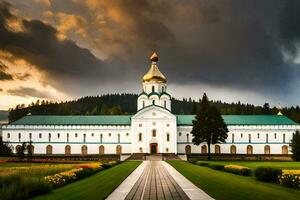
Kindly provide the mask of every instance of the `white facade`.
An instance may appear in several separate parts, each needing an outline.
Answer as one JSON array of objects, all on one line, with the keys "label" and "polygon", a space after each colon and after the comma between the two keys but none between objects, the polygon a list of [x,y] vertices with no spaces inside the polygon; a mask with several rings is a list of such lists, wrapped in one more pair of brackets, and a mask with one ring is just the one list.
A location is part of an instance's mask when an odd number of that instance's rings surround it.
[{"label": "white facade", "polygon": [[[15,152],[17,147],[23,143],[31,141],[34,148],[34,154],[59,154],[63,155],[94,154],[121,154],[144,153],[173,153],[177,154],[196,153],[207,153],[207,145],[203,144],[196,146],[192,144],[191,123],[187,124],[183,124],[178,121],[179,117],[171,113],[171,97],[167,92],[166,78],[162,75],[157,66],[158,58],[156,54],[151,57],[152,63],[149,72],[144,76],[142,86],[142,92],[139,96],[137,102],[137,112],[135,115],[128,117],[129,123],[97,124],[80,123],[80,125],[75,123],[56,125],[52,123],[47,123],[43,124],[30,122],[30,118],[38,118],[38,116],[25,116],[29,119],[29,123],[15,123],[4,125],[0,129],[0,136],[2,135],[3,141],[8,143],[13,146]],[[294,132],[299,129],[299,125],[288,119],[291,123],[281,123],[270,125],[265,123],[256,125],[246,124],[228,125],[229,133],[225,144],[221,144],[211,145],[211,153],[242,154],[290,154],[289,144]],[[85,120],[87,116],[81,116],[81,120]],[[283,119],[284,116],[277,116]],[[65,116],[59,116],[63,119]]]}]

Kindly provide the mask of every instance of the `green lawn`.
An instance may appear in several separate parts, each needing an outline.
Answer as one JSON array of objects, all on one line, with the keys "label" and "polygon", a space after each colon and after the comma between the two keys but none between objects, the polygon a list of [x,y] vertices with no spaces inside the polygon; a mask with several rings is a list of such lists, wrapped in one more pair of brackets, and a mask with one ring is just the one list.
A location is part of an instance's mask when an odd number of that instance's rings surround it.
[{"label": "green lawn", "polygon": [[95,199],[99,200],[104,199],[135,169],[142,161],[127,161],[123,163],[106,170],[104,170],[92,176],[76,182],[55,190],[51,193],[47,195],[40,196],[34,199],[49,200],[58,200],[62,199],[66,200],[70,199],[79,199],[81,200],[86,199],[91,200]]},{"label": "green lawn", "polygon": [[263,162],[245,161],[209,161],[209,163],[223,164],[226,165],[232,164],[245,166],[251,168],[251,169],[255,169],[256,167],[263,166],[269,166],[278,168],[283,169],[300,169],[300,162]]},{"label": "green lawn", "polygon": [[275,184],[256,181],[254,177],[246,177],[220,171],[215,170],[205,167],[198,166],[184,161],[167,161],[169,163],[188,179],[215,199],[220,200],[241,200],[239,199],[248,200],[263,200],[270,199],[274,200],[278,199],[299,200],[300,195],[300,191],[298,190],[288,188]]}]

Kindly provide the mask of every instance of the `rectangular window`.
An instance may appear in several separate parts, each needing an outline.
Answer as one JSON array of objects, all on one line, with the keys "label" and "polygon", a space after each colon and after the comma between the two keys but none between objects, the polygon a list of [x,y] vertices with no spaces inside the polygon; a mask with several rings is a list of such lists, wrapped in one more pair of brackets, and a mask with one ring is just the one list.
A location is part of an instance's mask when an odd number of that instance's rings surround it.
[{"label": "rectangular window", "polygon": [[260,138],[260,134],[258,132],[257,136],[258,140]]},{"label": "rectangular window", "polygon": [[171,135],[167,134],[167,139],[168,143],[170,140],[170,136]]},{"label": "rectangular window", "polygon": [[67,133],[67,142],[69,142],[69,133]]},{"label": "rectangular window", "polygon": [[120,134],[118,134],[118,143],[120,143]]},{"label": "rectangular window", "polygon": [[83,134],[83,141],[85,144],[86,140],[86,134]]},{"label": "rectangular window", "polygon": [[243,133],[241,133],[241,138],[243,138]]},{"label": "rectangular window", "polygon": [[57,138],[60,138],[60,133],[58,133],[57,136]]},{"label": "rectangular window", "polygon": [[287,142],[286,141],[285,134],[283,134],[283,143]]},{"label": "rectangular window", "polygon": [[7,138],[10,138],[10,133],[7,133]]},{"label": "rectangular window", "polygon": [[18,134],[19,142],[21,141],[21,133]]},{"label": "rectangular window", "polygon": [[103,141],[103,134],[100,134],[100,143],[104,142]]},{"label": "rectangular window", "polygon": [[277,134],[275,132],[274,134],[274,138],[276,139],[277,138]]},{"label": "rectangular window", "polygon": [[269,141],[268,134],[266,134],[266,143],[270,142]]},{"label": "rectangular window", "polygon": [[189,143],[189,134],[186,134],[187,139],[187,143]]},{"label": "rectangular window", "polygon": [[248,134],[248,138],[250,144],[251,142],[251,134]]},{"label": "rectangular window", "polygon": [[32,137],[32,133],[29,133],[29,138],[31,141]]},{"label": "rectangular window", "polygon": [[48,138],[49,142],[51,142],[51,133],[49,133]]},{"label": "rectangular window", "polygon": [[39,138],[41,139],[42,138],[42,134],[40,132],[39,134]]},{"label": "rectangular window", "polygon": [[234,134],[232,134],[232,143],[234,143]]}]

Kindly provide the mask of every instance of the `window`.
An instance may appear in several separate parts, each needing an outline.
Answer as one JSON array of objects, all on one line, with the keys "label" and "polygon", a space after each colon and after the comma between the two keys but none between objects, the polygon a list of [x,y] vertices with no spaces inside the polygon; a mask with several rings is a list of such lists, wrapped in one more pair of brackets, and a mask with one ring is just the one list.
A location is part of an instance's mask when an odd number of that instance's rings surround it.
[{"label": "window", "polygon": [[87,155],[88,153],[88,149],[86,145],[83,145],[81,148],[81,154],[83,155]]},{"label": "window", "polygon": [[86,134],[83,134],[83,141],[85,144],[86,140]]},{"label": "window", "polygon": [[232,143],[234,143],[234,134],[232,134]]},{"label": "window", "polygon": [[179,136],[183,135],[181,134],[183,133],[179,132]]},{"label": "window", "polygon": [[285,134],[283,134],[283,143],[287,142],[286,141]]},{"label": "window", "polygon": [[142,141],[142,133],[139,133],[138,140],[141,141]]},{"label": "window", "polygon": [[69,145],[65,146],[65,154],[66,156],[70,156],[71,154],[71,147],[72,146]]},{"label": "window", "polygon": [[152,132],[152,137],[156,137],[156,129],[153,129]]},{"label": "window", "polygon": [[241,138],[243,138],[243,133],[241,133]]},{"label": "window", "polygon": [[67,133],[67,142],[69,142],[69,133]]},{"label": "window", "polygon": [[156,87],[152,86],[152,92],[155,92],[155,88]]},{"label": "window", "polygon": [[111,133],[109,133],[109,137],[111,137]]},{"label": "window", "polygon": [[257,138],[259,139],[260,138],[260,134],[258,132],[257,134]]},{"label": "window", "polygon": [[231,155],[232,154],[236,154],[236,146],[235,145],[231,145],[230,150]]},{"label": "window", "polygon": [[288,147],[289,146],[286,145],[282,146],[282,154],[286,154],[284,155],[288,154]]},{"label": "window", "polygon": [[57,136],[57,138],[60,138],[60,133],[58,133]]},{"label": "window", "polygon": [[269,138],[267,133],[266,135],[266,143],[270,142],[269,141]]},{"label": "window", "polygon": [[99,148],[99,154],[102,155],[105,153],[105,149],[103,145],[100,145]]},{"label": "window", "polygon": [[19,143],[21,140],[21,133],[19,133],[18,135]]},{"label": "window", "polygon": [[47,145],[46,150],[46,155],[52,155],[53,147],[51,145]]},{"label": "window", "polygon": [[268,145],[267,144],[264,148],[264,154],[270,154],[270,146]]},{"label": "window", "polygon": [[221,153],[221,149],[220,145],[215,145],[215,154],[220,154]]},{"label": "window", "polygon": [[139,124],[139,127],[142,127],[142,124]]},{"label": "window", "polygon": [[275,132],[274,134],[274,139],[278,138],[277,137],[277,134]]},{"label": "window", "polygon": [[155,126],[156,124],[156,122],[152,122],[152,125]]},{"label": "window", "polygon": [[50,134],[49,132],[48,137],[49,142],[51,142],[51,132]]},{"label": "window", "polygon": [[41,139],[42,138],[42,134],[40,132],[39,134],[39,138]]},{"label": "window", "polygon": [[170,140],[170,135],[171,134],[167,133],[167,139],[168,143]]},{"label": "window", "polygon": [[103,134],[100,134],[100,143],[104,142],[103,141]]},{"label": "window", "polygon": [[145,106],[145,101],[142,101],[143,109]]},{"label": "window", "polygon": [[155,105],[155,100],[152,100],[152,104]]},{"label": "window", "polygon": [[31,141],[32,137],[32,133],[29,133],[29,138]]},{"label": "window", "polygon": [[253,147],[250,145],[248,145],[247,148],[247,153],[248,155],[252,155],[253,153]]},{"label": "window", "polygon": [[186,134],[187,139],[187,143],[189,143],[189,134]]},{"label": "window", "polygon": [[171,125],[168,123],[165,125],[168,127]]},{"label": "window", "polygon": [[94,133],[92,133],[91,136],[94,137]]},{"label": "window", "polygon": [[120,143],[120,134],[118,134],[118,143]]},{"label": "window", "polygon": [[126,136],[129,136],[129,133],[127,131]]},{"label": "window", "polygon": [[166,99],[164,102],[164,108],[166,108]]},{"label": "window", "polygon": [[251,142],[251,134],[248,134],[248,138],[250,144]]},{"label": "window", "polygon": [[141,146],[139,149],[140,154],[141,153],[143,153],[143,150]]},{"label": "window", "polygon": [[169,152],[169,148],[166,148],[166,152],[168,153]]},{"label": "window", "polygon": [[76,139],[78,136],[78,134],[76,132],[75,135]]},{"label": "window", "polygon": [[10,138],[10,133],[7,133],[7,138]]}]

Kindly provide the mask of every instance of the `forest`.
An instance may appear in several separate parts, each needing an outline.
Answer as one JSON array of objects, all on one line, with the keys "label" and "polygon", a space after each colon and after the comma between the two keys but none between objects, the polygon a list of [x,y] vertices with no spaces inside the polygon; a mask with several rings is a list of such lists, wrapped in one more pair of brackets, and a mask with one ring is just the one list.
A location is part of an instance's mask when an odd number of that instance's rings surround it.
[{"label": "forest", "polygon": [[[28,105],[22,104],[18,105],[14,108],[9,109],[9,122],[15,121],[28,114],[35,115],[127,115],[136,113],[137,109],[137,102],[138,94],[105,94],[107,95],[95,96],[87,96],[76,100],[61,102],[53,102],[42,100],[38,100]],[[211,104],[219,109],[222,114],[227,115],[225,114],[247,115],[260,114],[269,115],[276,114],[280,111],[284,114],[298,123],[300,123],[300,110],[299,106],[293,107],[284,107],[279,109],[275,107],[272,107],[267,103],[261,106],[249,104],[244,104],[239,102],[235,103],[227,103],[220,101],[210,101]],[[194,100],[191,98],[185,98],[181,99],[172,98],[171,102],[172,112],[174,114],[195,114],[200,100]]]}]

